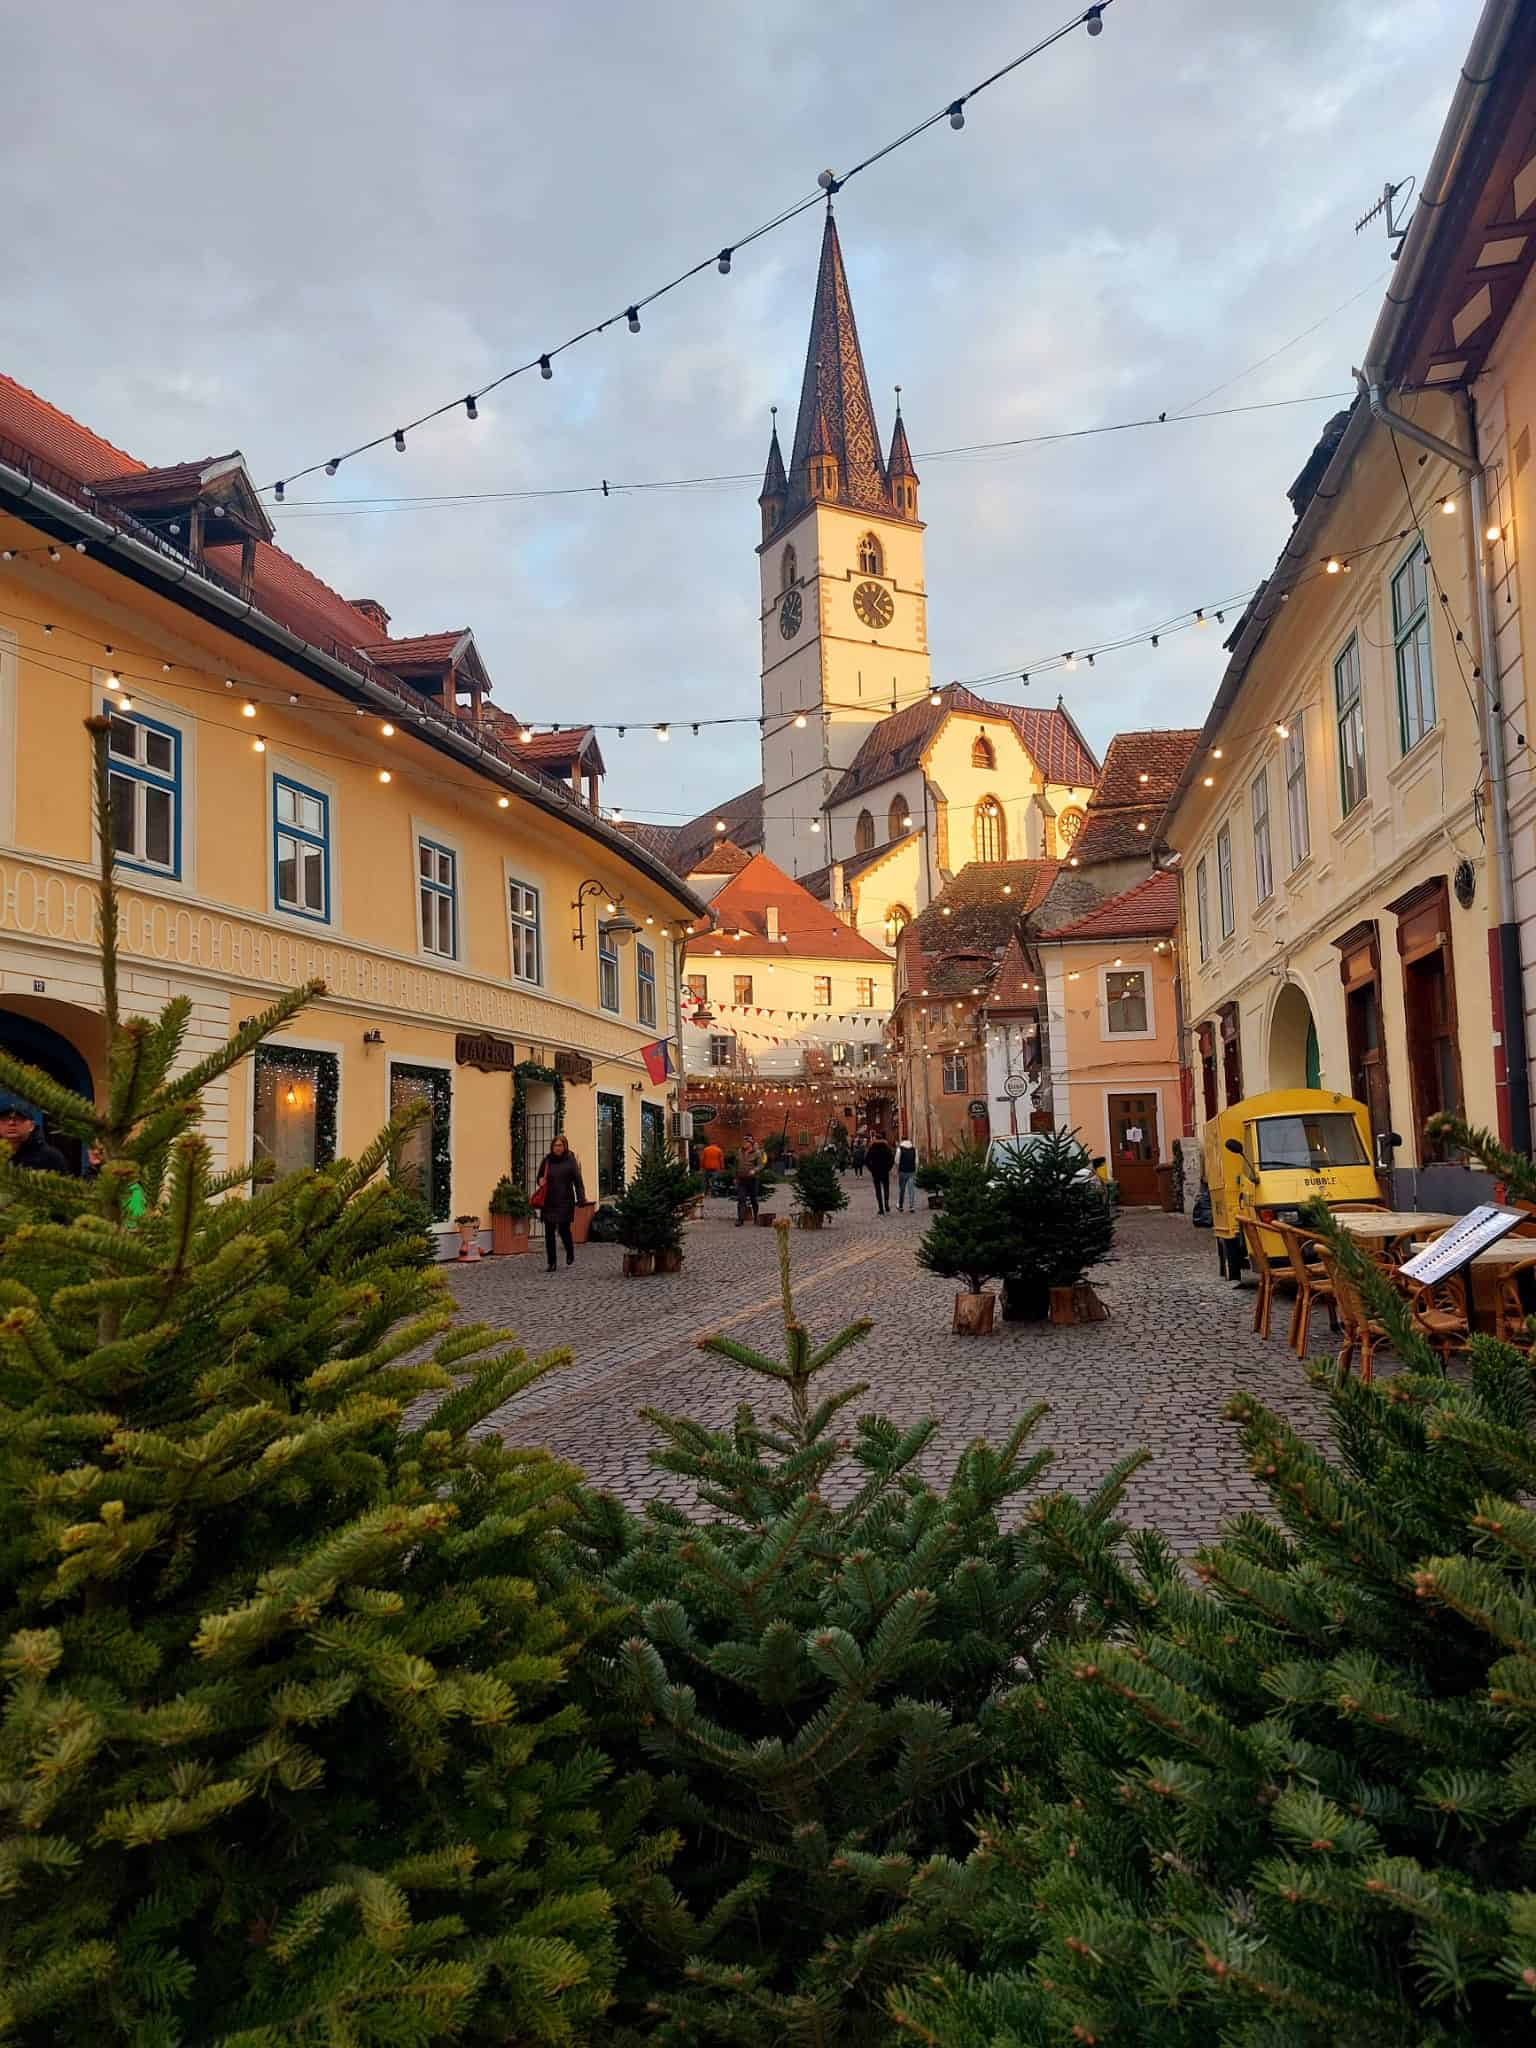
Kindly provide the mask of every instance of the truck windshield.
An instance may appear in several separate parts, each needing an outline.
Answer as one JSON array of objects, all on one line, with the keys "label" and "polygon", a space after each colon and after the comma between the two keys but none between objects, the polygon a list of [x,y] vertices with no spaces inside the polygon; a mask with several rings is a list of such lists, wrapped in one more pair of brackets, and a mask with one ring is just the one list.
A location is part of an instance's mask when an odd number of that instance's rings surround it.
[{"label": "truck windshield", "polygon": [[1261,1118],[1256,1123],[1259,1169],[1301,1170],[1365,1165],[1369,1164],[1354,1117],[1346,1113],[1328,1113]]}]

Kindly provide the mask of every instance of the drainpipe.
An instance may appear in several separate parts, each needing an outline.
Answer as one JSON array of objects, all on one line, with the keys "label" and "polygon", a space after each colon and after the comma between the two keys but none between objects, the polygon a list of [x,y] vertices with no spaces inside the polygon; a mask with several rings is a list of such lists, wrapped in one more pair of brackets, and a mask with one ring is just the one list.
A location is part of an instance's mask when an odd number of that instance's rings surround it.
[{"label": "drainpipe", "polygon": [[1529,1155],[1532,1148],[1531,1101],[1519,927],[1514,917],[1515,891],[1504,727],[1493,610],[1484,533],[1488,513],[1483,469],[1475,450],[1475,427],[1471,419],[1473,450],[1464,450],[1389,408],[1382,385],[1369,371],[1354,371],[1374,419],[1454,466],[1467,482],[1469,492],[1481,675],[1479,695],[1483,758],[1493,835],[1493,919],[1490,934],[1490,960],[1497,992],[1495,1020],[1500,1032],[1503,1078],[1501,1091],[1495,1058],[1496,1092],[1503,1092],[1501,1135],[1513,1150]]}]

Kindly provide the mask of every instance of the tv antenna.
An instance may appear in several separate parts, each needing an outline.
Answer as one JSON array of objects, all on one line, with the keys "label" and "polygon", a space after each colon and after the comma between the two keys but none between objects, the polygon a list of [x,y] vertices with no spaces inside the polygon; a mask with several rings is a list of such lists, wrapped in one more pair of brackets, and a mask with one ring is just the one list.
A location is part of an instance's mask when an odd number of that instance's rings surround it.
[{"label": "tv antenna", "polygon": [[[1409,224],[1404,214],[1416,184],[1416,178],[1411,177],[1407,180],[1385,184],[1380,198],[1355,224],[1356,235],[1381,215],[1385,214],[1387,239],[1391,245],[1392,261],[1397,260]],[[1400,210],[1395,205],[1398,195],[1405,192],[1408,196]]]}]

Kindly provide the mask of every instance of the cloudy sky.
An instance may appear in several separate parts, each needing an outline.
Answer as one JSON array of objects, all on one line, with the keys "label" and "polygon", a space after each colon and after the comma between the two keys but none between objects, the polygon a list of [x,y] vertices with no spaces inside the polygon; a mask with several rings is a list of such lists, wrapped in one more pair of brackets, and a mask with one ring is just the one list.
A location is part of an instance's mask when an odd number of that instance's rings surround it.
[{"label": "cloudy sky", "polygon": [[[150,463],[241,448],[261,483],[391,427],[610,313],[759,222],[981,78],[1067,17],[1063,0],[849,0],[492,4],[487,0],[275,0],[259,9],[91,1],[11,13],[0,142],[8,246],[0,366]],[[926,460],[923,452],[1175,411],[1343,393],[1379,303],[1388,263],[1382,226],[1351,232],[1385,181],[1424,172],[1479,8],[1468,0],[1114,0],[1099,39],[1077,33],[973,102],[962,134],[943,124],[848,186],[837,209],[867,364],[884,432],[898,381],[921,476],[934,676],[968,678],[1135,631],[1246,589],[1268,569],[1290,523],[1284,493],[1337,399],[1038,448]],[[469,424],[461,414],[289,491],[278,539],[345,594],[379,596],[400,633],[472,624],[504,706],[529,720],[649,720],[757,710],[757,484],[413,508],[398,498],[761,472],[771,402],[794,411],[821,225],[815,209],[716,272],[561,358],[554,381],[515,379]],[[1053,678],[1096,746],[1123,727],[1200,722],[1222,664],[1217,633],[1193,633]],[[645,735],[605,740],[610,795],[638,815],[689,815],[758,777],[753,726],[660,749]]]}]

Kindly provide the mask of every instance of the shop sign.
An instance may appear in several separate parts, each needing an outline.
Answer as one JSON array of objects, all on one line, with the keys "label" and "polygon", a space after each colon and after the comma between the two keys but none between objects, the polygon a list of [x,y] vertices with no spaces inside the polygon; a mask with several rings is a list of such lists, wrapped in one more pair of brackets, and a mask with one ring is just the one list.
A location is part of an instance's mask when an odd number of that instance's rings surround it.
[{"label": "shop sign", "polygon": [[988,1113],[988,1105],[985,1099],[979,1098],[969,1101],[967,1107],[967,1115],[973,1119],[985,1118]]},{"label": "shop sign", "polygon": [[455,1037],[455,1058],[458,1065],[475,1067],[484,1071],[512,1072],[517,1063],[516,1047],[513,1041],[490,1035],[460,1032]]},{"label": "shop sign", "polygon": [[557,1050],[554,1061],[555,1072],[564,1080],[583,1085],[591,1084],[593,1077],[593,1062],[584,1055],[573,1051]]},{"label": "shop sign", "polygon": [[690,1112],[695,1134],[701,1133],[716,1118],[717,1112],[715,1108],[711,1107],[693,1107]]}]

